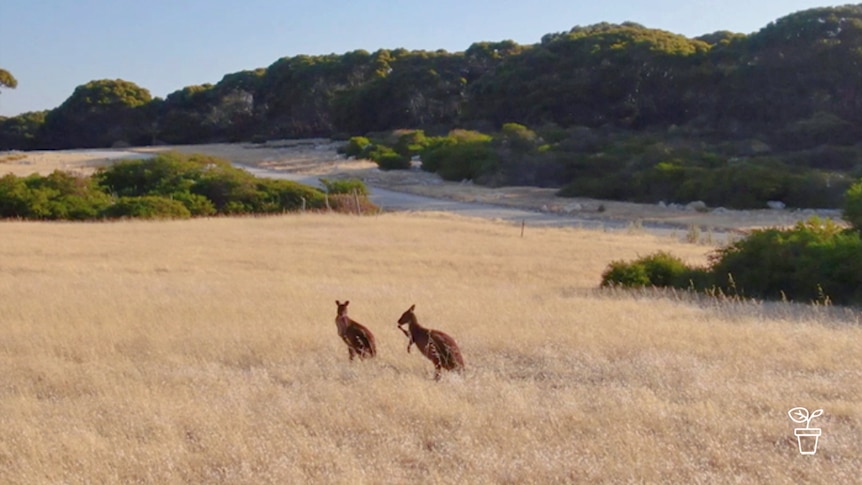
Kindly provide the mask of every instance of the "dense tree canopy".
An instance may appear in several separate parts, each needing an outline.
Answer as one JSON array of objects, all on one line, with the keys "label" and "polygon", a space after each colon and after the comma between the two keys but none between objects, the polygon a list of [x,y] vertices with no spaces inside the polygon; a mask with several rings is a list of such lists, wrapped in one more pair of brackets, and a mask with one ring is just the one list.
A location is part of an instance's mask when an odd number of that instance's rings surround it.
[{"label": "dense tree canopy", "polygon": [[44,140],[49,147],[105,147],[116,143],[145,144],[149,143],[152,137],[152,126],[154,119],[151,107],[152,98],[148,90],[142,88],[131,82],[117,79],[92,81],[76,88],[73,94],[59,107],[49,112],[45,120]]}]

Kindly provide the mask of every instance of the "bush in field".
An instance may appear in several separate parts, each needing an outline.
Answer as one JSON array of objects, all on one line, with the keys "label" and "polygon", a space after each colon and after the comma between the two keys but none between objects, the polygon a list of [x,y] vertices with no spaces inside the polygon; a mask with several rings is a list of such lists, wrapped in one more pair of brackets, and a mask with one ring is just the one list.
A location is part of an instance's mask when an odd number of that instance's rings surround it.
[{"label": "bush in field", "polygon": [[259,179],[244,170],[232,166],[228,161],[214,157],[196,154],[164,153],[151,159],[122,162],[102,170],[96,176],[102,189],[120,196],[160,196],[169,198],[183,203],[192,215],[275,213],[302,209],[305,198],[305,207],[310,209],[324,207],[323,196],[319,190],[294,182],[285,180]]},{"label": "bush in field", "polygon": [[23,178],[10,174],[0,178],[0,217],[12,218],[59,220],[83,220],[95,218],[111,203],[110,197],[99,190],[90,178],[70,174],[65,172],[56,171],[48,176],[33,175]]},{"label": "bush in field", "polygon": [[375,145],[367,154],[368,158],[377,163],[378,167],[382,170],[402,170],[410,168],[410,157],[400,154],[392,148],[384,145]]},{"label": "bush in field", "polygon": [[322,191],[313,187],[289,180],[273,179],[255,179],[257,195],[263,199],[258,199],[258,205],[252,205],[252,212],[259,213],[275,213],[287,211],[298,211],[304,208],[310,210],[321,209],[325,207],[325,197]]},{"label": "bush in field", "polygon": [[642,258],[639,261],[645,268],[651,284],[655,286],[681,286],[685,284],[690,269],[681,259],[664,251],[660,251]]},{"label": "bush in field", "polygon": [[845,194],[843,210],[843,218],[849,223],[858,231],[862,231],[862,179],[852,185]]},{"label": "bush in field", "polygon": [[632,288],[649,286],[651,283],[645,266],[636,261],[632,262],[628,262],[619,260],[611,262],[606,270],[603,272],[601,286],[607,287],[610,286],[619,286]]},{"label": "bush in field", "polygon": [[494,172],[498,166],[498,158],[493,146],[491,136],[467,130],[453,130],[448,136],[430,140],[421,154],[423,170],[435,172],[447,180],[472,180]]},{"label": "bush in field", "polygon": [[23,179],[18,177],[13,174],[8,174],[0,178],[0,217],[9,218],[25,217],[28,212],[28,189]]},{"label": "bush in field", "polygon": [[334,194],[355,194],[364,196],[368,196],[368,189],[366,185],[362,180],[353,178],[345,179],[331,179],[321,178],[320,181],[324,186],[327,193],[331,195]]},{"label": "bush in field", "polygon": [[[841,232],[811,245],[802,261],[798,280],[809,283],[802,289],[807,292],[795,299],[862,306],[862,235],[857,231],[850,230]],[[816,281],[814,292],[807,293]]]},{"label": "bush in field", "polygon": [[746,297],[774,299],[786,298],[798,301],[817,300],[824,289],[829,288],[832,292],[829,296],[834,300],[843,296],[848,290],[836,281],[836,266],[824,264],[829,261],[855,267],[854,259],[862,258],[862,252],[857,253],[855,257],[842,262],[834,260],[837,254],[847,256],[855,244],[852,234],[842,235],[844,229],[832,222],[813,218],[809,221],[799,223],[791,229],[767,229],[754,231],[749,236],[717,251],[713,258],[712,272],[719,287],[728,292],[733,292]]},{"label": "bush in field", "polygon": [[663,251],[659,251],[631,262],[619,261],[612,262],[602,276],[602,286],[642,287],[647,286],[705,289],[708,285],[708,276],[704,269],[690,267],[677,257]]},{"label": "bush in field", "polygon": [[162,219],[185,219],[191,217],[191,213],[182,202],[159,196],[135,196],[131,197],[121,197],[112,205],[104,211],[103,216],[110,218]]},{"label": "bush in field", "polygon": [[232,214],[253,213],[265,197],[257,188],[258,183],[255,177],[244,171],[230,166],[216,165],[197,176],[189,189],[191,193],[204,196],[212,202],[218,213]]},{"label": "bush in field", "polygon": [[398,140],[393,148],[397,152],[403,156],[407,157],[411,157],[420,153],[427,146],[430,141],[425,135],[424,130],[414,130],[399,136]]},{"label": "bush in field", "polygon": [[182,203],[194,217],[215,215],[217,212],[215,205],[205,196],[188,192],[179,192],[169,195],[172,199]]},{"label": "bush in field", "polygon": [[748,298],[785,299],[802,302],[812,302],[862,305],[862,234],[854,230],[846,230],[832,222],[814,218],[789,229],[768,229],[755,231],[745,238],[716,251],[711,257],[709,268],[692,268],[667,253],[661,252],[629,262],[613,261],[602,275],[602,286],[619,286],[628,287],[661,286],[701,290],[717,289],[724,293]]},{"label": "bush in field", "polygon": [[367,150],[372,146],[372,142],[368,138],[360,136],[355,136],[348,139],[347,143],[343,147],[338,150],[348,157],[352,156],[355,157],[362,157],[366,156]]},{"label": "bush in field", "polygon": [[35,175],[24,178],[8,175],[0,178],[0,217],[11,217],[31,219],[60,219],[79,220],[128,217],[155,218],[182,218],[223,214],[275,213],[305,209],[322,209],[325,205],[324,193],[318,189],[288,180],[260,179],[243,170],[234,167],[227,161],[205,155],[186,155],[175,153],[167,153],[145,160],[125,161],[103,169],[91,177],[83,177],[57,171],[46,177]]},{"label": "bush in field", "polygon": [[511,149],[518,152],[527,152],[536,148],[542,139],[533,131],[523,125],[515,123],[505,123],[501,129],[501,137],[503,142]]},{"label": "bush in field", "polygon": [[101,170],[93,176],[104,191],[119,196],[166,195],[189,191],[196,181],[200,180],[204,173],[217,166],[229,166],[228,162],[217,158],[200,155],[188,155],[172,152],[159,154],[148,159],[122,161]]},{"label": "bush in field", "polygon": [[776,160],[763,160],[756,164],[747,163],[712,169],[700,167],[688,167],[676,193],[676,201],[702,200],[711,206],[721,206],[740,209],[765,207],[768,200],[781,200],[791,207],[834,207],[847,187],[840,179],[828,176],[813,170],[804,171],[792,170]]}]

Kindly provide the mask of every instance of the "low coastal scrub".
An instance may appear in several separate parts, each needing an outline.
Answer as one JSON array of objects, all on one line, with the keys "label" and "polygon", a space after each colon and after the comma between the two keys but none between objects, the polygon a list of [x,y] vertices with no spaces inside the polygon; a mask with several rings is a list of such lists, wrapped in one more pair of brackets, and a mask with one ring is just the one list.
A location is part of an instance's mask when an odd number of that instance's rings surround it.
[{"label": "low coastal scrub", "polygon": [[602,274],[602,286],[634,288],[647,286],[679,288],[750,298],[858,306],[862,305],[862,182],[856,182],[844,193],[843,216],[850,226],[845,227],[830,220],[812,218],[789,229],[769,228],[754,231],[746,237],[717,250],[711,255],[708,267],[690,267],[677,257],[662,251],[631,261],[613,261]]},{"label": "low coastal scrub", "polygon": [[675,131],[632,132],[581,126],[562,128],[553,124],[532,128],[516,123],[505,123],[497,130],[479,131],[455,129],[442,136],[427,136],[423,130],[398,130],[352,137],[340,151],[346,155],[374,160],[382,170],[407,169],[413,156],[421,159],[423,170],[436,173],[445,180],[456,181],[467,179],[486,186],[523,185],[557,188],[560,197],[585,197],[647,203],[682,203],[702,201],[709,206],[738,209],[765,208],[770,201],[780,201],[788,207],[807,208],[832,208],[841,205],[844,192],[859,176],[860,166],[854,150],[844,146],[826,145],[816,149],[782,153],[755,139],[731,142],[687,139]]},{"label": "low coastal scrub", "polygon": [[631,261],[613,261],[602,275],[602,286],[619,286],[632,288],[649,286],[687,289],[750,298],[804,302],[823,304],[862,305],[862,238],[856,228],[845,229],[833,222],[813,218],[788,229],[769,228],[755,231],[745,238],[717,250],[711,255],[709,267],[689,267],[678,258],[662,251]]},{"label": "low coastal scrub", "polygon": [[[151,159],[124,161],[103,169],[89,177],[57,171],[47,176],[35,175],[20,177],[11,174],[0,178],[0,217],[43,220],[83,220],[129,218],[166,219],[221,215],[269,214],[305,210],[322,210],[328,207],[333,210],[355,211],[355,204],[327,203],[326,195],[322,190],[292,181],[257,178],[245,171],[234,167],[226,160],[199,154],[188,155],[172,152],[157,155]],[[333,189],[350,188],[347,193],[356,192],[356,197],[366,199],[367,190],[362,186],[347,182],[333,182]],[[362,201],[367,213],[375,208],[366,200]]]}]

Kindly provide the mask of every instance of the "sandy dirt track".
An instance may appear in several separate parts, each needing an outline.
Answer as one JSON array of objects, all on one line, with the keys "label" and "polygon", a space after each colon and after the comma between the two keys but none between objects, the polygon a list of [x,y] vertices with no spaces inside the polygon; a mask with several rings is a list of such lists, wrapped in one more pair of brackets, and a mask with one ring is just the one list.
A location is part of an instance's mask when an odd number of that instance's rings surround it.
[{"label": "sandy dirt track", "polygon": [[[336,152],[340,143],[325,139],[271,141],[263,144],[238,143],[124,148],[120,149],[7,152],[0,153],[0,174],[12,173],[21,177],[34,173],[47,174],[57,169],[82,174],[91,174],[99,168],[126,159],[167,151],[211,154],[248,168],[254,168],[257,175],[284,177],[314,183],[320,178],[360,178],[373,188],[376,197],[390,201],[388,209],[414,210],[416,204],[435,205],[435,210],[452,210],[470,215],[469,206],[443,202],[447,201],[494,207],[507,207],[521,210],[503,219],[556,220],[572,219],[593,225],[606,224],[612,227],[623,225],[638,225],[684,229],[695,225],[706,230],[741,232],[760,227],[787,226],[816,215],[839,219],[840,211],[776,210],[771,209],[738,211],[719,208],[703,212],[646,204],[640,204],[581,198],[561,198],[554,195],[555,190],[530,187],[508,187],[493,189],[467,183],[445,182],[435,175],[419,170],[383,172],[373,162],[366,160],[348,160]],[[420,195],[431,199],[412,199],[398,198],[398,193]]]}]

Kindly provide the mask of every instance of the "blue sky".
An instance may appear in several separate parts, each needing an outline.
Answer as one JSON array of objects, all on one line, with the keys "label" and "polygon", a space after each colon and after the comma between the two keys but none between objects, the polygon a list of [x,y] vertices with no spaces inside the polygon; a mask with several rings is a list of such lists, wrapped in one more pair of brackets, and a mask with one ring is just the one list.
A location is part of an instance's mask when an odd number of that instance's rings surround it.
[{"label": "blue sky", "polygon": [[818,0],[439,0],[414,2],[371,0],[233,0],[0,0],[0,65],[18,79],[18,88],[0,91],[0,115],[13,116],[22,112],[56,108],[80,85],[99,79],[125,79],[149,90],[153,96],[162,97],[185,86],[218,82],[225,74],[268,66],[285,55],[342,53],[358,49],[390,49],[463,51],[476,41],[513,40],[520,44],[537,43],[544,34],[565,31],[576,25],[630,21],[692,37],[722,29],[748,34],[787,14],[810,8],[845,4]]}]

